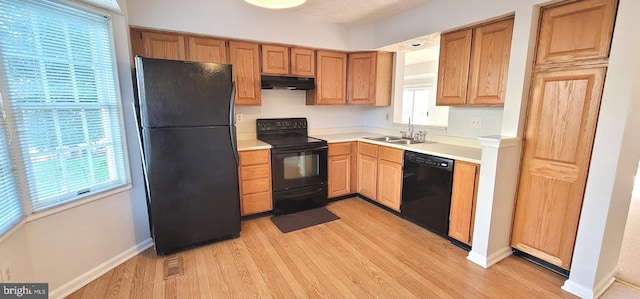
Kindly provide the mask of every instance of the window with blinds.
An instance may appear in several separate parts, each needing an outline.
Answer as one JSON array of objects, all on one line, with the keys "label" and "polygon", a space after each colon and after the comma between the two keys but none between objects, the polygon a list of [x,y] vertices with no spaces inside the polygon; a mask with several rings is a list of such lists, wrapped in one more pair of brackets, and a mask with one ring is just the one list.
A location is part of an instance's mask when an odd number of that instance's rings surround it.
[{"label": "window with blinds", "polygon": [[17,140],[17,150],[10,153],[24,170],[30,210],[36,212],[128,184],[129,180],[122,134],[122,128],[109,17],[53,1],[31,0],[0,0],[0,55],[2,70],[4,107],[8,115],[6,124]]}]

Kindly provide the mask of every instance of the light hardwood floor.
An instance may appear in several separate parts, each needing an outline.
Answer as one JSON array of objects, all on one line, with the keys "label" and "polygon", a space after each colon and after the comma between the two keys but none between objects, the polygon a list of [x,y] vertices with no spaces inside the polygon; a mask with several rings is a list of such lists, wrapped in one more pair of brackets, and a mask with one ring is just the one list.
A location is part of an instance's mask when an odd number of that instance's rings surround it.
[{"label": "light hardwood floor", "polygon": [[255,297],[276,298],[521,298],[576,298],[560,288],[565,278],[512,255],[487,270],[467,260],[467,252],[453,245],[448,241],[359,198],[353,198],[331,203],[327,208],[342,219],[282,235],[267,217],[242,222],[242,237],[178,253],[184,262],[184,276],[163,280],[163,264],[166,257],[159,257],[150,249],[122,264],[68,297],[73,299],[84,298],[241,298]]}]

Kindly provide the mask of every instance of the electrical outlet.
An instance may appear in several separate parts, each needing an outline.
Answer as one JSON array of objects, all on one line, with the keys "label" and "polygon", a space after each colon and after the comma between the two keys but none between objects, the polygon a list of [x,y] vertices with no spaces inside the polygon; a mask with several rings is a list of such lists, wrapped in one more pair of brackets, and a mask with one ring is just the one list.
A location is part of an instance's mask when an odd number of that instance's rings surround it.
[{"label": "electrical outlet", "polygon": [[479,117],[473,117],[469,120],[471,120],[470,127],[473,128],[481,128],[481,118]]},{"label": "electrical outlet", "polygon": [[236,114],[236,122],[238,123],[242,123],[244,119],[243,118],[243,114]]},{"label": "electrical outlet", "polygon": [[390,115],[389,113],[386,113],[385,118],[386,121],[389,121]]},{"label": "electrical outlet", "polygon": [[2,266],[0,270],[2,277],[2,279],[5,283],[13,281],[12,280],[11,273],[11,269],[9,261]]}]

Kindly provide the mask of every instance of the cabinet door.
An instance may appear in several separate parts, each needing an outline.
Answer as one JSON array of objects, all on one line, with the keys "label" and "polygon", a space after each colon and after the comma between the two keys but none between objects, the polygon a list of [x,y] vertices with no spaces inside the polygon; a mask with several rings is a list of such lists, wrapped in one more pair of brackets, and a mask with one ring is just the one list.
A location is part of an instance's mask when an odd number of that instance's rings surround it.
[{"label": "cabinet door", "polygon": [[402,189],[402,165],[385,160],[378,160],[378,176],[377,197],[377,201],[390,208],[399,212],[400,210],[401,195]]},{"label": "cabinet door", "polygon": [[488,106],[486,105],[501,106],[504,104],[506,86],[513,27],[513,19],[509,19],[504,21],[488,24],[474,29],[473,46],[471,61],[467,104]]},{"label": "cabinet door", "polygon": [[285,46],[273,45],[268,45],[262,44],[262,73],[266,74],[279,75],[288,75],[290,70],[289,65],[289,48]]},{"label": "cabinet door", "polygon": [[471,245],[472,228],[474,215],[476,194],[477,190],[477,178],[479,165],[455,160],[453,178],[453,185],[451,199],[451,207],[449,229],[449,236],[457,240],[466,244]]},{"label": "cabinet door", "polygon": [[188,60],[200,62],[210,62],[226,64],[228,63],[226,41],[224,40],[210,38],[196,37],[187,37],[188,53]]},{"label": "cabinet door", "polygon": [[351,184],[350,180],[351,172],[351,158],[350,154],[345,155],[332,156],[328,157],[328,197],[330,198],[350,194],[351,192],[350,186]]},{"label": "cabinet door", "polygon": [[358,157],[358,193],[372,200],[376,200],[377,173],[378,168],[377,165],[377,158],[368,156],[367,155],[359,154]]},{"label": "cabinet door", "polygon": [[376,70],[375,68],[376,52],[368,52],[366,53],[352,53],[348,55],[348,79],[347,90],[348,88],[347,99],[349,104],[360,105],[373,105],[375,102],[375,86]]},{"label": "cabinet door", "polygon": [[[186,60],[185,44],[185,40],[183,36],[178,34],[164,33],[144,31],[138,31],[141,42],[141,47],[135,55],[140,55],[144,57],[178,60]],[[132,38],[136,38],[133,35]]]},{"label": "cabinet door", "polygon": [[291,65],[290,70],[292,75],[304,77],[315,77],[315,70],[316,72],[315,63],[316,65],[315,56],[315,51],[310,49],[296,48],[291,48],[290,51],[291,61]]},{"label": "cabinet door", "polygon": [[471,54],[472,29],[460,31],[441,35],[438,76],[436,105],[462,105],[466,103],[470,56]]},{"label": "cabinet door", "polygon": [[594,137],[606,68],[591,68],[562,71],[539,72],[534,76],[525,129],[523,154],[512,235],[512,247],[537,257],[562,268],[569,269],[572,256]]},{"label": "cabinet door", "polygon": [[315,93],[310,92],[306,95],[314,94],[314,98],[311,100],[307,98],[307,104],[328,105],[344,105],[346,102],[346,90],[347,54],[345,53],[322,51],[317,51],[317,66],[316,88]]},{"label": "cabinet door", "polygon": [[582,60],[598,58],[608,58],[611,39],[618,0],[587,0],[585,1],[578,1],[545,9],[542,12],[536,62],[538,64],[545,64],[557,62],[572,62]]},{"label": "cabinet door", "polygon": [[236,85],[236,105],[246,105],[261,106],[261,100],[260,72],[259,59],[259,45],[254,43],[232,41],[229,43],[230,55],[230,61],[234,68],[234,77]]}]

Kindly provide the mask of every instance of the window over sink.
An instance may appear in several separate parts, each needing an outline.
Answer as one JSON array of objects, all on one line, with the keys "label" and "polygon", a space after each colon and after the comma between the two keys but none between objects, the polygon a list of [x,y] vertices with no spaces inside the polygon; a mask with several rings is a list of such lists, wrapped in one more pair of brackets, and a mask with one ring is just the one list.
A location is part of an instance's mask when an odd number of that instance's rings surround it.
[{"label": "window over sink", "polygon": [[394,104],[394,116],[393,121],[397,124],[408,124],[410,116],[412,124],[426,126],[446,127],[448,123],[448,107],[436,106],[436,92],[439,52],[439,33],[421,38],[418,38],[419,42],[410,41],[403,43],[407,45],[402,48],[396,48],[396,68],[402,68],[402,70],[396,70],[396,75],[402,74],[402,84],[396,85],[396,89],[402,87],[403,92],[401,98],[397,92]]}]

